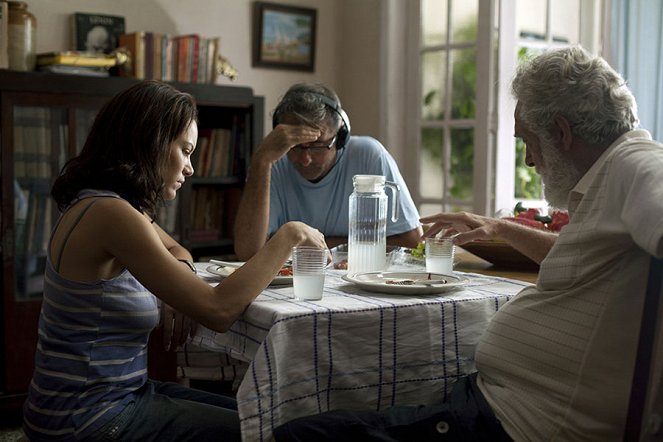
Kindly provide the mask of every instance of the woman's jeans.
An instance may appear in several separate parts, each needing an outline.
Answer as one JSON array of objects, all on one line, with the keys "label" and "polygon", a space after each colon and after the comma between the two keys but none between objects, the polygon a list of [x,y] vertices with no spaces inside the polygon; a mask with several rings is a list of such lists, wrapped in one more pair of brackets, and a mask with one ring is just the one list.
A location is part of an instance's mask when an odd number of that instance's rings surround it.
[{"label": "woman's jeans", "polygon": [[120,441],[124,442],[133,441],[147,442],[152,441],[166,442],[197,441],[241,441],[239,417],[235,400],[224,396],[190,388],[174,383],[164,383],[150,380],[137,393],[137,400],[130,402],[122,412],[98,430],[88,436],[84,441],[98,441],[103,442]]}]

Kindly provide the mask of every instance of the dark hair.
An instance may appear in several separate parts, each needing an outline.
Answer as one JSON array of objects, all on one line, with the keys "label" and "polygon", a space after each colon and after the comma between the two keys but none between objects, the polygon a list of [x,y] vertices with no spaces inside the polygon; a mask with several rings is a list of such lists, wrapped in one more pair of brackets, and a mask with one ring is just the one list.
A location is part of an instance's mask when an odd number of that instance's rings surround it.
[{"label": "dark hair", "polygon": [[197,107],[193,97],[159,81],[148,80],[141,82],[118,94],[103,106],[96,117],[81,153],[67,162],[52,187],[51,194],[61,211],[67,207],[82,189],[108,190],[117,193],[139,211],[154,215],[158,203],[162,197],[163,180],[161,173],[169,156],[169,147],[197,118]]},{"label": "dark hair", "polygon": [[303,122],[311,124],[316,124],[326,121],[331,121],[336,127],[340,126],[342,122],[340,116],[320,99],[320,95],[324,96],[341,105],[340,101],[337,95],[333,90],[322,84],[297,83],[291,86],[282,98],[273,113],[273,123],[279,123],[285,115],[295,115]]}]

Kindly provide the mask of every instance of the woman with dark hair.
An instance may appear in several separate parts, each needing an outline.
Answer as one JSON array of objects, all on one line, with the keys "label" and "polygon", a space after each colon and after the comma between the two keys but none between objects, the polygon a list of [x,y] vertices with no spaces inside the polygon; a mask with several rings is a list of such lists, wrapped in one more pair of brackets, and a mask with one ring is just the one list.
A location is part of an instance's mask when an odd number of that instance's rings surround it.
[{"label": "woman with dark hair", "polygon": [[193,97],[158,81],[144,81],[115,96],[100,110],[81,153],[66,164],[51,191],[62,213],[50,237],[34,375],[24,409],[24,430],[31,441],[130,440],[178,441],[185,440],[240,440],[240,429],[234,399],[147,379],[147,340],[159,319],[157,299],[211,329],[224,333],[275,276],[295,245],[304,244],[326,247],[323,235],[302,223],[294,222],[283,226],[256,256],[214,288],[192,273],[191,254],[154,222],[156,208],[161,200],[173,200],[187,177],[193,174],[191,159],[197,140],[197,110]]}]

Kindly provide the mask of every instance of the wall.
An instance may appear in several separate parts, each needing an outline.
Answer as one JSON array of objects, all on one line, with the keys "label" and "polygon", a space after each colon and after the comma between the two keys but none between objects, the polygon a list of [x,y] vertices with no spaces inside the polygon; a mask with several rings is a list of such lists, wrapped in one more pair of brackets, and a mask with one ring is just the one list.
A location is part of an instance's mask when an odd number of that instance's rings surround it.
[{"label": "wall", "polygon": [[318,12],[315,69],[314,73],[251,67],[251,45],[253,0],[27,0],[30,10],[37,18],[37,52],[63,51],[72,48],[71,27],[71,13],[76,12],[102,13],[125,16],[127,32],[138,30],[177,34],[196,33],[208,37],[221,36],[221,52],[239,72],[239,78],[234,82],[220,76],[216,83],[251,86],[257,95],[265,96],[265,129],[271,127],[271,111],[287,88],[296,81],[322,82],[336,89],[352,121],[353,132],[378,136],[377,82],[378,50],[372,46],[378,44],[377,33],[380,0],[273,0],[278,3],[315,8]]}]

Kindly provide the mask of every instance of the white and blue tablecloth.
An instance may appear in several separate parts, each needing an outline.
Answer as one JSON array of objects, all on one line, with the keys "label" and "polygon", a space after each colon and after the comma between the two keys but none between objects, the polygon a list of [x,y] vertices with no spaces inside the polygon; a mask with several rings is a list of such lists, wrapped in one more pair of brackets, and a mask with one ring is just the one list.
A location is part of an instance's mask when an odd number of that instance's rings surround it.
[{"label": "white and blue tablecloth", "polygon": [[457,272],[471,280],[463,288],[433,295],[391,295],[368,292],[341,279],[343,272],[330,269],[326,275],[324,298],[319,301],[294,301],[292,286],[269,286],[251,305],[227,333],[218,333],[201,327],[193,343],[251,363],[240,385],[237,397],[244,441],[265,441],[270,439],[272,428],[298,417],[340,408],[379,410],[398,404],[425,404],[443,400],[458,377],[475,370],[474,359],[475,346],[488,321],[499,308],[529,283],[502,278]]}]

